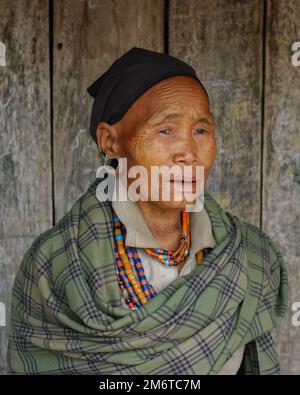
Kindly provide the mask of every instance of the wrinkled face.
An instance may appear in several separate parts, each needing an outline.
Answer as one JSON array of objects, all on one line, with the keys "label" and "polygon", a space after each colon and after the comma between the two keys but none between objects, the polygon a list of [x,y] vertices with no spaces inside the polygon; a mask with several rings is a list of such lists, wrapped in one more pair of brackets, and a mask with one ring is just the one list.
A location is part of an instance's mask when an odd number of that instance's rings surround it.
[{"label": "wrinkled face", "polygon": [[[118,138],[117,145],[118,156],[127,158],[128,170],[137,165],[142,166],[146,169],[149,178],[139,181],[148,185],[148,200],[151,200],[151,189],[159,187],[159,202],[152,202],[166,208],[183,209],[186,204],[192,204],[191,200],[186,200],[182,194],[182,190],[188,195],[188,191],[195,192],[196,182],[190,182],[190,177],[186,178],[186,183],[170,181],[179,177],[171,175],[168,181],[171,193],[169,201],[162,201],[161,189],[166,182],[161,178],[158,185],[151,178],[151,166],[165,166],[169,168],[176,166],[182,169],[189,167],[192,172],[187,174],[191,175],[195,180],[196,172],[196,166],[204,166],[204,184],[207,178],[216,155],[216,143],[213,117],[210,110],[207,96],[198,82],[190,76],[175,76],[161,81],[152,87],[136,100],[119,122],[115,124]],[[175,201],[175,195],[180,190],[182,201]],[[135,180],[128,177],[128,186]]]}]

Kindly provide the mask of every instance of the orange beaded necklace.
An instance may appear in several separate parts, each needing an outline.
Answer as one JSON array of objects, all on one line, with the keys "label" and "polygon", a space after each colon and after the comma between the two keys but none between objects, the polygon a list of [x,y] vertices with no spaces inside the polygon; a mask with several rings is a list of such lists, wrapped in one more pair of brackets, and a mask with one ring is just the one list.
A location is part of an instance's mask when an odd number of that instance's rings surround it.
[{"label": "orange beaded necklace", "polygon": [[189,213],[184,210],[181,213],[182,225],[182,229],[179,248],[173,253],[173,252],[162,249],[155,249],[145,248],[146,252],[150,255],[156,258],[161,262],[169,266],[175,266],[182,262],[189,254],[190,250],[191,235],[190,228],[190,224]]}]

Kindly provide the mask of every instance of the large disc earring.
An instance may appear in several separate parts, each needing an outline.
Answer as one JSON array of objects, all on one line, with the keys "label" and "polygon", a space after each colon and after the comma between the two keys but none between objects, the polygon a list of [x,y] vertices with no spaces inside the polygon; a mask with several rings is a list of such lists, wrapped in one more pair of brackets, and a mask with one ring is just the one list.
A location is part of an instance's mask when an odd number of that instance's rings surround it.
[{"label": "large disc earring", "polygon": [[113,172],[115,172],[116,173],[119,168],[119,160],[118,158],[113,156],[114,157],[106,157],[105,160],[104,165],[105,169],[109,172],[112,172],[111,168],[113,168]]}]

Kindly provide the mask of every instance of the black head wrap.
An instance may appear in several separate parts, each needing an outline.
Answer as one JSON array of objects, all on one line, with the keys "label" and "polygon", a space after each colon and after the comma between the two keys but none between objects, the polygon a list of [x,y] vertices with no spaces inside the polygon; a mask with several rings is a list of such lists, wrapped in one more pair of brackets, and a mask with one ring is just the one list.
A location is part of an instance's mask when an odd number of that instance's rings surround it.
[{"label": "black head wrap", "polygon": [[198,78],[195,71],[191,66],[177,58],[170,55],[152,51],[143,48],[133,47],[114,62],[105,73],[100,76],[97,80],[88,87],[87,91],[95,99],[92,110],[90,122],[90,134],[97,144],[96,130],[99,122],[104,121],[111,125],[119,121],[136,99],[140,97],[143,93],[155,84],[164,79],[174,76],[181,75],[190,76],[196,79],[200,84],[208,97],[207,92]]}]

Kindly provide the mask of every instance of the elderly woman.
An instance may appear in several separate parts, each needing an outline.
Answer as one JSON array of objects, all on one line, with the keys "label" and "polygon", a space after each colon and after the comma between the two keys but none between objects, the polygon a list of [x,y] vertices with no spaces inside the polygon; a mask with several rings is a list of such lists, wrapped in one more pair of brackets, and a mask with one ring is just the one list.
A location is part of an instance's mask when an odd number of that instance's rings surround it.
[{"label": "elderly woman", "polygon": [[[91,118],[90,132],[105,160],[105,168],[115,169],[114,199],[99,199],[98,188],[105,179],[97,178],[57,224],[37,238],[26,253],[17,274],[13,290],[9,336],[8,360],[10,373],[83,374],[116,374],[121,375],[144,374],[279,374],[279,367],[271,332],[285,312],[287,305],[287,274],[283,258],[274,242],[261,230],[224,211],[207,191],[199,192],[200,179],[196,169],[202,168],[203,184],[207,181],[216,153],[215,125],[207,93],[191,66],[172,56],[134,47],[115,62],[87,91],[95,98]],[[129,191],[135,181],[129,174],[137,166],[146,170],[140,180],[140,199],[119,199],[115,191]],[[183,179],[172,173],[167,181],[154,183],[152,169],[164,166],[165,170],[175,167],[183,170]],[[161,191],[169,184],[170,199],[163,199]],[[187,193],[180,199],[175,198],[179,191]],[[201,210],[194,209],[202,198]],[[186,167],[192,170],[188,177],[184,171]],[[150,199],[154,190],[159,199]],[[119,165],[126,157],[126,167]]]}]

